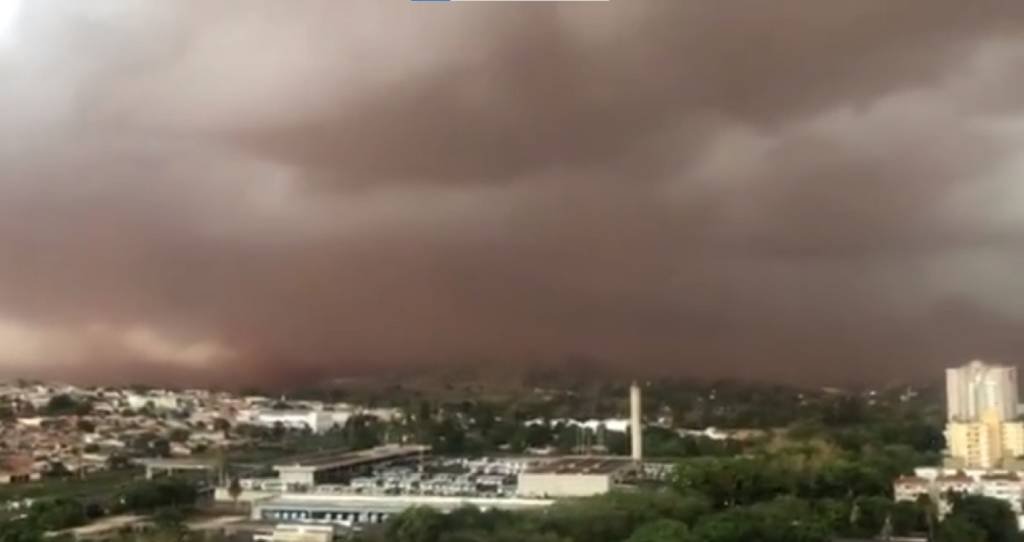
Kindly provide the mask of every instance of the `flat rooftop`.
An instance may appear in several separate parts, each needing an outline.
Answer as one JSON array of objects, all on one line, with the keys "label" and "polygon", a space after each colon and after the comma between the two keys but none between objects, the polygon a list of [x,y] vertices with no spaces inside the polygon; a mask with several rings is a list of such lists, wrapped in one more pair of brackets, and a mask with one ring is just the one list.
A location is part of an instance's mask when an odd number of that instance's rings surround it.
[{"label": "flat rooftop", "polygon": [[434,508],[440,511],[450,511],[469,506],[487,509],[493,508],[507,510],[534,509],[551,505],[555,501],[547,499],[421,496],[374,496],[352,495],[321,495],[305,494],[287,495],[255,502],[254,508],[263,509],[330,512],[345,511],[393,512],[397,513],[408,508],[421,506]]},{"label": "flat rooftop", "polygon": [[289,469],[302,468],[318,470],[325,470],[348,467],[412,456],[430,451],[430,446],[413,445],[411,446],[385,446],[356,451],[338,451],[326,452],[293,458],[289,461],[276,464],[274,469]]},{"label": "flat rooftop", "polygon": [[145,522],[147,518],[135,515],[119,515],[102,518],[90,524],[61,531],[57,534],[68,534],[76,538],[104,535],[138,523]]},{"label": "flat rooftop", "polygon": [[629,458],[617,457],[563,457],[536,466],[527,470],[525,474],[613,474],[632,465],[633,461]]},{"label": "flat rooftop", "polygon": [[134,461],[146,467],[184,469],[216,468],[218,464],[216,459],[200,458],[141,458]]}]

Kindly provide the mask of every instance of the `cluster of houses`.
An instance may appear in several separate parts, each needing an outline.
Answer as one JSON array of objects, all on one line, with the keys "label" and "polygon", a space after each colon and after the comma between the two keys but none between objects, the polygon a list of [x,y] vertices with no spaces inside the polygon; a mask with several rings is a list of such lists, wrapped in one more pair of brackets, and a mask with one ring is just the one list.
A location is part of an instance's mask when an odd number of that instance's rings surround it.
[{"label": "cluster of houses", "polygon": [[0,406],[6,414],[0,425],[0,484],[32,481],[46,476],[84,474],[119,466],[133,458],[158,456],[185,457],[205,453],[214,449],[245,445],[250,439],[246,432],[231,430],[243,426],[280,427],[319,433],[343,426],[354,412],[389,419],[401,415],[394,409],[365,410],[346,404],[327,404],[316,401],[289,401],[285,405],[278,399],[203,390],[168,391],[119,388],[81,388],[63,385],[9,383],[0,385]]},{"label": "cluster of houses", "polygon": [[915,469],[914,476],[904,476],[895,480],[893,489],[895,501],[918,501],[925,498],[936,504],[939,516],[943,517],[952,511],[952,496],[957,495],[979,495],[1001,500],[1007,503],[1018,516],[1024,515],[1024,479],[1017,472],[982,469],[958,470],[939,467],[923,467]]}]

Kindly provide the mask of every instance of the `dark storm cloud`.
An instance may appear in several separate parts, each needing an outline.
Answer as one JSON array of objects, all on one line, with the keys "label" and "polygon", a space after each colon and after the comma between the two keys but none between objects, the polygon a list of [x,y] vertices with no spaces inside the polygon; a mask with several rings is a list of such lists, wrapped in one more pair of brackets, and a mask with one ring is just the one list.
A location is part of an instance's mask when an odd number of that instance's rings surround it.
[{"label": "dark storm cloud", "polygon": [[[954,65],[966,61],[981,39],[1020,33],[1024,6],[986,4],[968,12],[957,2],[868,2],[849,3],[791,2],[781,5],[739,1],[724,7],[682,2],[643,2],[631,7],[490,9],[472,22],[495,29],[492,35],[460,44],[476,53],[442,65],[430,73],[363,95],[298,105],[296,115],[243,133],[257,148],[321,171],[323,176],[342,184],[400,180],[450,182],[518,178],[552,169],[608,167],[617,158],[655,145],[659,153],[643,153],[643,159],[657,163],[690,152],[724,123],[735,122],[765,130],[836,107],[865,106],[886,93],[940,83]],[[444,46],[428,38],[421,47]]]},{"label": "dark storm cloud", "polygon": [[1024,127],[1015,85],[1023,53],[1024,3],[958,2],[623,2],[586,6],[429,6],[398,2],[96,2],[87,4],[35,1],[25,4],[13,47],[0,48],[0,174],[0,349],[13,373],[51,362],[65,374],[88,378],[226,379],[244,366],[247,379],[275,382],[391,367],[455,363],[550,363],[573,356],[599,358],[628,370],[820,380],[918,376],[973,355],[1014,359],[1024,307],[1013,294],[1020,255],[1024,190],[1018,188]]}]

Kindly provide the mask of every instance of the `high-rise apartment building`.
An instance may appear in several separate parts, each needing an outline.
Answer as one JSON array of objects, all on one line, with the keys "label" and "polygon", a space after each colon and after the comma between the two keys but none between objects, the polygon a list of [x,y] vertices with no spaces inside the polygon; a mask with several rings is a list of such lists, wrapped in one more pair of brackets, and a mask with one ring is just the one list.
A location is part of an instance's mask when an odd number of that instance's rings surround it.
[{"label": "high-rise apartment building", "polygon": [[1017,367],[988,365],[980,361],[973,361],[961,367],[946,369],[947,397],[947,413],[949,422],[981,422],[982,418],[993,411],[1000,421],[1011,421],[1017,417],[1018,399]]},{"label": "high-rise apartment building", "polygon": [[946,435],[949,455],[962,466],[973,468],[997,468],[1003,466],[1006,461],[1016,459],[1024,455],[1024,423],[1016,421],[1018,396],[1016,367],[986,365],[979,361],[974,361],[962,367],[947,369],[947,391],[948,421]]},{"label": "high-rise apartment building", "polygon": [[1007,461],[1015,460],[1024,456],[1024,423],[1000,421],[993,411],[978,422],[948,422],[946,433],[949,455],[963,467],[988,469],[1005,467]]}]

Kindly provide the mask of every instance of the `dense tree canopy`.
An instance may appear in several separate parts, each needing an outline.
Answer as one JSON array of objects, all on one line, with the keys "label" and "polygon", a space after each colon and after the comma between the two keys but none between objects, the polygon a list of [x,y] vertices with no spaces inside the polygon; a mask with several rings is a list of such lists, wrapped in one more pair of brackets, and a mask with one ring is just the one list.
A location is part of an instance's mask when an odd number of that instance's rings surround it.
[{"label": "dense tree canopy", "polygon": [[665,519],[660,519],[643,525],[636,529],[626,542],[699,542],[697,538],[692,534],[686,524],[677,520]]},{"label": "dense tree canopy", "polygon": [[960,496],[954,500],[954,506],[951,519],[960,520],[977,528],[984,533],[984,541],[989,542],[1013,542],[1018,540],[1017,518],[1008,504],[1003,501],[979,496]]},{"label": "dense tree canopy", "polygon": [[52,416],[86,415],[91,412],[92,406],[90,402],[86,400],[78,400],[66,394],[57,394],[50,398],[43,411],[44,414]]}]

